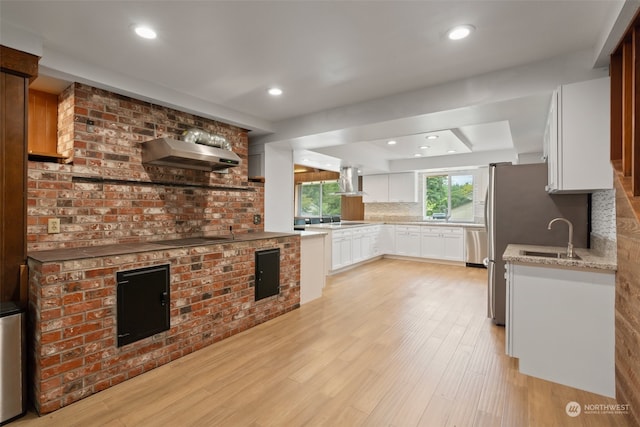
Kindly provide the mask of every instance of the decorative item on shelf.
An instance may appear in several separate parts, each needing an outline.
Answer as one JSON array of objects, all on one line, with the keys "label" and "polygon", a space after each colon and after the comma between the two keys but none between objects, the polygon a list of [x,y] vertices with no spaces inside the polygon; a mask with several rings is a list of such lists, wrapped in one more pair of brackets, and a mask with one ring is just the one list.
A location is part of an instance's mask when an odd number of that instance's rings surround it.
[{"label": "decorative item on shelf", "polygon": [[225,137],[219,135],[215,135],[200,129],[193,128],[183,132],[182,138],[186,142],[212,146],[232,151],[231,145]]}]

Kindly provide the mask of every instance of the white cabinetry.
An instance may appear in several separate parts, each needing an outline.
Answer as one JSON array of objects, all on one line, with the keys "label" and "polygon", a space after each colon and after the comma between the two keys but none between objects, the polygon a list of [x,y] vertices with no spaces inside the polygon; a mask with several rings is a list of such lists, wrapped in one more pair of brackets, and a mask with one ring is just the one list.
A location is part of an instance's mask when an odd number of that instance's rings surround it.
[{"label": "white cabinetry", "polygon": [[337,270],[359,262],[364,261],[383,254],[380,247],[380,234],[383,227],[379,225],[372,225],[368,226],[356,227],[343,230],[332,230],[332,258],[331,270]]},{"label": "white cabinetry", "polygon": [[362,253],[363,259],[369,259],[376,256],[381,255],[379,243],[379,239],[381,228],[378,224],[373,226],[363,228],[361,244],[362,246]]},{"label": "white cabinetry", "polygon": [[352,240],[351,241],[351,262],[356,263],[361,261],[365,259],[363,251],[363,246],[364,228],[356,228],[351,231]]},{"label": "white cabinetry", "polygon": [[558,88],[553,94],[545,135],[545,155],[548,165],[548,179],[547,192],[588,192],[601,189],[611,189],[613,185],[613,173],[609,158],[610,136],[610,100],[609,77],[564,85]]},{"label": "white cabinetry", "polygon": [[363,176],[363,203],[404,202],[418,202],[417,191],[417,174],[413,172],[404,173],[381,175],[371,175]]},{"label": "white cabinetry", "polygon": [[507,263],[507,291],[506,350],[508,355],[519,358],[519,369],[521,373],[607,396],[615,397],[614,327],[615,273],[607,270],[577,270]]},{"label": "white cabinetry", "polygon": [[352,234],[350,230],[338,230],[332,232],[332,269],[335,270],[350,265],[352,262]]},{"label": "white cabinetry", "polygon": [[388,175],[366,175],[362,177],[363,181],[363,203],[383,203],[389,201],[389,182]]},{"label": "white cabinetry", "polygon": [[421,244],[420,239],[420,226],[414,226],[396,225],[395,230],[395,253],[398,255],[417,257],[421,257],[421,252],[420,248]]},{"label": "white cabinetry", "polygon": [[421,238],[421,257],[454,261],[464,261],[464,235],[462,227],[426,227],[422,227]]},{"label": "white cabinetry", "polygon": [[395,225],[389,224],[384,224],[380,226],[379,243],[378,242],[379,251],[378,255],[383,254],[395,254]]}]

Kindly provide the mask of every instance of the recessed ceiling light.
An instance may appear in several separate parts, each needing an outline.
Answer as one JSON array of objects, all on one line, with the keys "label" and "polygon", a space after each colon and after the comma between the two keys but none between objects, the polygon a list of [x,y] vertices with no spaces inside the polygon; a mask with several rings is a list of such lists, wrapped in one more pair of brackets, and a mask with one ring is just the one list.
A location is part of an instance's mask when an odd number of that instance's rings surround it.
[{"label": "recessed ceiling light", "polygon": [[282,95],[283,92],[282,89],[275,87],[273,87],[268,89],[268,93],[273,96],[278,96]]},{"label": "recessed ceiling light", "polygon": [[309,160],[310,159],[307,158],[303,159],[303,162],[309,162]]},{"label": "recessed ceiling light", "polygon": [[431,146],[424,145],[419,147],[421,148],[419,149],[429,149],[430,147]]},{"label": "recessed ceiling light", "polygon": [[476,28],[471,25],[461,25],[451,28],[447,33],[447,37],[451,40],[458,40],[463,39],[469,36]]},{"label": "recessed ceiling light", "polygon": [[419,153],[417,153],[413,155],[415,156],[413,157],[419,157],[423,156]]},{"label": "recessed ceiling light", "polygon": [[436,135],[430,135],[426,136],[426,139],[430,140],[434,140],[438,138],[440,136]]},{"label": "recessed ceiling light", "polygon": [[448,150],[447,153],[456,153],[456,150]]},{"label": "recessed ceiling light", "polygon": [[139,25],[134,27],[134,30],[137,35],[143,38],[148,39],[155,39],[157,36],[156,32],[151,28],[146,26]]},{"label": "recessed ceiling light", "polygon": [[397,142],[394,140],[390,140],[386,143],[389,145],[395,145]]}]

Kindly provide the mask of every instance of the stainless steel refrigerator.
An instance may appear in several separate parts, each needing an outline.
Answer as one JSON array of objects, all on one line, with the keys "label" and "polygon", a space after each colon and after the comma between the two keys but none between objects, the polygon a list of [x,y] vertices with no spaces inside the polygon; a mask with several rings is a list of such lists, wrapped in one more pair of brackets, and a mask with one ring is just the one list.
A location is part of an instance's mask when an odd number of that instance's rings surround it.
[{"label": "stainless steel refrigerator", "polygon": [[516,165],[509,163],[490,164],[485,219],[488,241],[488,315],[498,325],[505,325],[506,297],[505,263],[501,258],[508,244],[520,244],[566,246],[568,242],[568,228],[556,226],[548,230],[548,222],[557,217],[562,217],[572,221],[574,228],[574,247],[585,248],[589,246],[590,220],[590,200],[588,194],[548,194],[545,189],[547,182],[547,163]]}]

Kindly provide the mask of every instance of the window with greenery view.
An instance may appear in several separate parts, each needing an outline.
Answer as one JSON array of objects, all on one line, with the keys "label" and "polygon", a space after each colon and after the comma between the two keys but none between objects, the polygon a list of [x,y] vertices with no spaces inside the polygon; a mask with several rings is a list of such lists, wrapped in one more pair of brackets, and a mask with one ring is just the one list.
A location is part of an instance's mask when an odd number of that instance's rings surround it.
[{"label": "window with greenery view", "polygon": [[339,191],[339,186],[337,181],[329,182],[313,182],[301,183],[299,186],[299,216],[332,216],[341,214],[341,196],[333,194]]},{"label": "window with greenery view", "polygon": [[473,188],[473,175],[455,175],[445,174],[443,175],[431,175],[425,176],[424,187],[424,219],[458,221],[474,221]]}]

